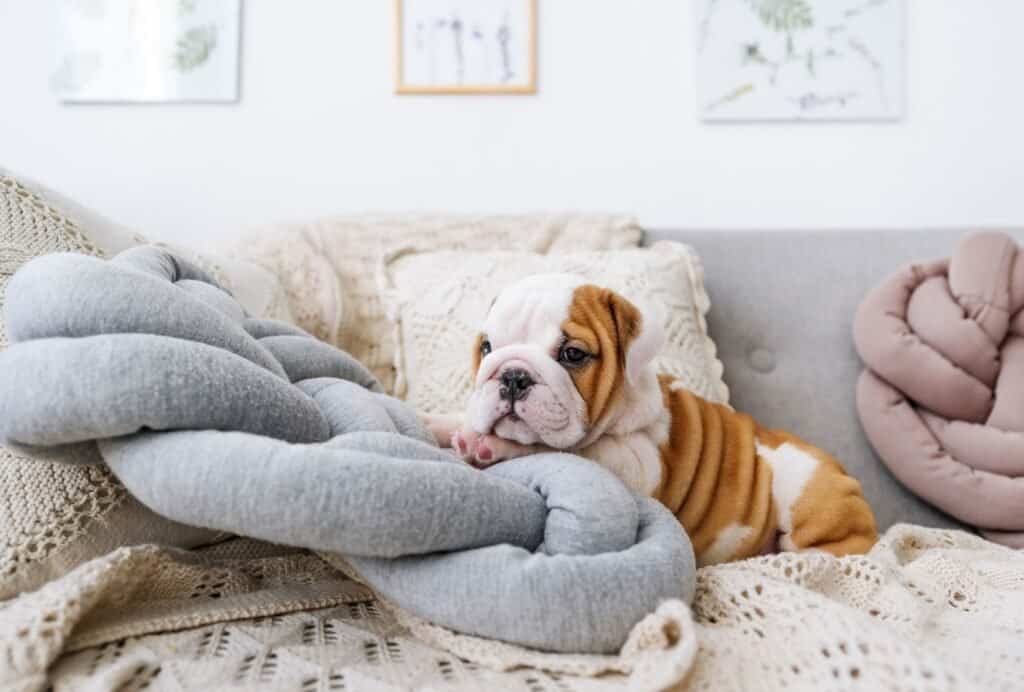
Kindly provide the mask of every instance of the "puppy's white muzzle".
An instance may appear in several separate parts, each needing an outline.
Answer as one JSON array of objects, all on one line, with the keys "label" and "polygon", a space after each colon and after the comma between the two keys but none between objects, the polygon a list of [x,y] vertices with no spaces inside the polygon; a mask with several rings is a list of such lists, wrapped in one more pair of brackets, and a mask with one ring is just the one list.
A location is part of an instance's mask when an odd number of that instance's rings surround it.
[{"label": "puppy's white muzzle", "polygon": [[[586,406],[567,371],[545,350],[533,344],[518,344],[502,347],[487,355],[481,362],[467,412],[467,421],[472,429],[483,434],[492,434],[524,444],[542,443],[556,449],[567,449],[579,442],[586,433]],[[508,396],[508,387],[502,383],[502,375],[512,370],[522,370],[533,383],[514,397]]]}]

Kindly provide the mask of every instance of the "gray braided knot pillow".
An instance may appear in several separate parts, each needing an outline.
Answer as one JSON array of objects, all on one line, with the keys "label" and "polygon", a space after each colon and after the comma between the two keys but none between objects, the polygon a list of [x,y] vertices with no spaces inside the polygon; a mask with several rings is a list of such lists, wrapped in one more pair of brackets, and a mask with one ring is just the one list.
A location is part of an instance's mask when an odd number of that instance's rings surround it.
[{"label": "gray braided knot pillow", "polygon": [[433,445],[412,409],[383,393],[372,374],[350,356],[285,323],[252,318],[202,271],[163,250],[141,246],[107,261],[71,254],[46,255],[27,264],[11,279],[5,316],[13,345],[0,356],[0,437],[6,443],[46,459],[71,461],[75,447],[97,444],[103,459],[133,495],[155,512],[178,521],[344,556],[381,595],[423,618],[460,631],[553,651],[609,653],[621,647],[631,627],[666,598],[692,599],[695,567],[689,541],[672,515],[653,500],[634,496],[611,473],[583,459],[563,454],[534,455],[478,472]]}]

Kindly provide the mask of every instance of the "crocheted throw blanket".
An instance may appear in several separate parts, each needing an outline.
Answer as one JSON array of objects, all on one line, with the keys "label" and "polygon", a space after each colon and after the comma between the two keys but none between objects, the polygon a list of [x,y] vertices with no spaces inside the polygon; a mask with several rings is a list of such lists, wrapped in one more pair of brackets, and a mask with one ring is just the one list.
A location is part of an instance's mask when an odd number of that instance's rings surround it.
[{"label": "crocheted throw blanket", "polygon": [[857,384],[857,404],[862,426],[875,449],[897,478],[917,494],[963,522],[979,527],[989,539],[1024,549],[1024,254],[1012,238],[996,231],[966,235],[948,259],[905,266],[868,294],[858,309],[854,327],[855,342],[866,367]]},{"label": "crocheted throw blanket", "polygon": [[683,605],[665,607],[637,625],[622,653],[614,657],[548,654],[442,630],[379,602],[367,588],[345,578],[314,555],[241,539],[196,553],[145,547],[124,549],[86,564],[35,593],[23,595],[0,608],[0,690],[135,689],[145,681],[147,690],[213,689],[388,690],[410,686],[461,690],[572,691],[680,689],[749,690],[892,689],[983,690],[1018,689],[1024,674],[1024,554],[964,533],[901,525],[891,528],[868,555],[836,558],[825,555],[782,554],[700,569],[692,615]]}]

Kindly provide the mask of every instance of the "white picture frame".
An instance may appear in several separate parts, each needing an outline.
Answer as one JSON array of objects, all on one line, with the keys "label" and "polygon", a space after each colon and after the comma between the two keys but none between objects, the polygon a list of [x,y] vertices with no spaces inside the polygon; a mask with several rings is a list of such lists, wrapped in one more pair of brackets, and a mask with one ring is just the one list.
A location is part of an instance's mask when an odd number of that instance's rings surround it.
[{"label": "white picture frame", "polygon": [[64,103],[103,103],[236,102],[239,97],[239,67],[241,12],[241,0],[58,0],[58,64],[50,82],[53,90]]}]

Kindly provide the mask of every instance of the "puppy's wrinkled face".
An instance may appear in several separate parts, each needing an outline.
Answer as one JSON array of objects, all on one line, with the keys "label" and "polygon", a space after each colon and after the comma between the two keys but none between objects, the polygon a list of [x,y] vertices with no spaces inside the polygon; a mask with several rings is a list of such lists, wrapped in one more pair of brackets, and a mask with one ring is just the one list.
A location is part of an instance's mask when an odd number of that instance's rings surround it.
[{"label": "puppy's wrinkled face", "polygon": [[662,333],[656,320],[645,321],[640,309],[617,294],[568,274],[549,274],[526,277],[502,292],[491,308],[476,343],[474,354],[475,384],[468,408],[467,423],[476,432],[495,435],[524,444],[542,444],[559,449],[572,449],[610,414],[625,388],[632,384],[661,347]]}]

